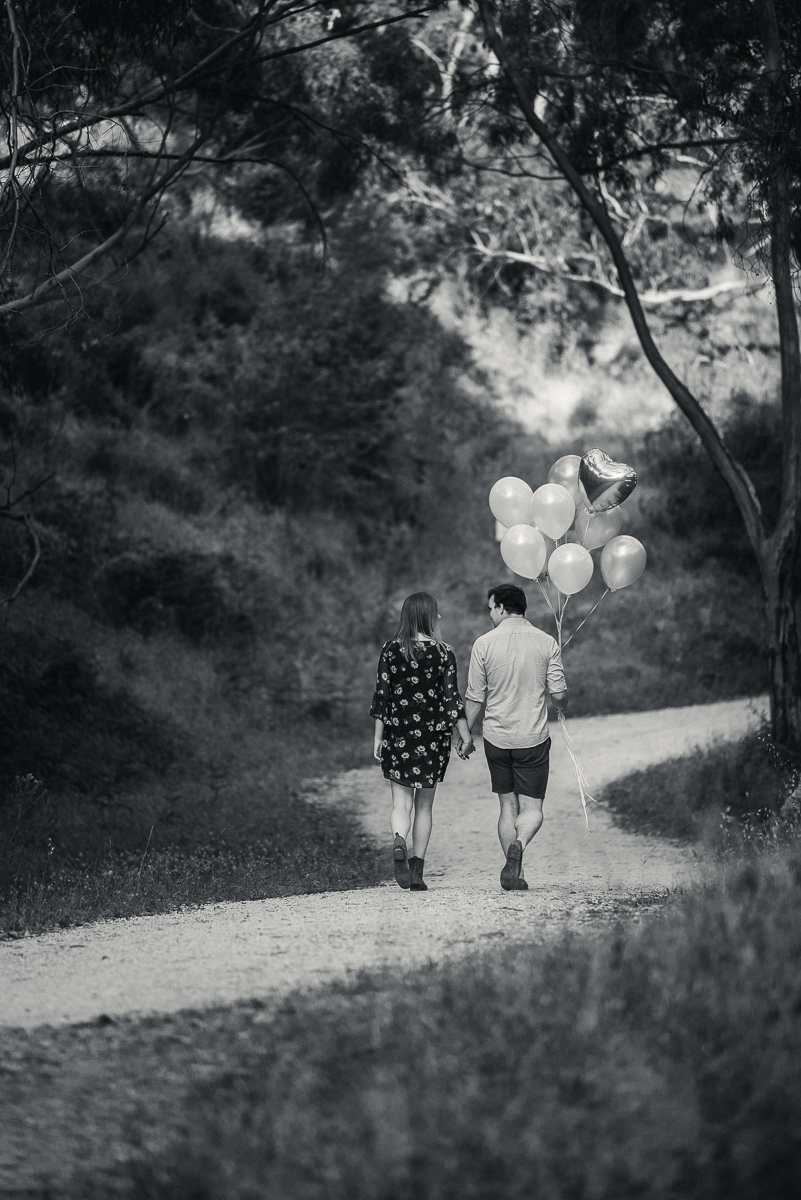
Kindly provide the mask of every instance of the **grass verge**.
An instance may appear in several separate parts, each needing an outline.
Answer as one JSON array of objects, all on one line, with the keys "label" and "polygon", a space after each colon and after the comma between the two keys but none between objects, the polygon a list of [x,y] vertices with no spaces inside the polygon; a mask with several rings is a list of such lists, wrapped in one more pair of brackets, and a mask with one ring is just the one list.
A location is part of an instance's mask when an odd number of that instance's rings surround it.
[{"label": "grass verge", "polygon": [[389,875],[388,851],[371,845],[355,814],[338,807],[317,805],[304,797],[304,780],[368,762],[365,732],[344,718],[336,723],[300,715],[288,727],[272,725],[268,737],[243,738],[205,763],[187,755],[165,776],[148,779],[135,791],[116,791],[106,796],[52,793],[34,776],[18,777],[8,803],[0,812],[4,851],[0,867],[0,939],[103,919],[138,916],[206,903],[254,899],[373,885]]},{"label": "grass verge", "polygon": [[36,1196],[93,1197],[118,1194],[144,1200],[323,1200],[386,1200],[408,1194],[421,1200],[468,1198],[638,1200],[680,1196],[693,1200],[749,1200],[797,1194],[801,1177],[801,850],[797,845],[723,870],[714,886],[643,920],[594,936],[557,936],[549,949],[500,947],[478,959],[405,976],[379,975],[315,998],[295,998],[273,1014],[257,1004],[166,1019],[1,1036],[11,1080],[0,1110],[10,1146],[43,1148],[4,1183]]},{"label": "grass verge", "polygon": [[634,832],[660,835],[684,841],[703,839],[719,846],[739,845],[742,840],[761,840],[781,834],[776,819],[799,785],[799,772],[775,748],[764,730],[737,742],[718,743],[709,748],[632,773],[607,785],[600,799],[622,826]]},{"label": "grass verge", "polygon": [[12,939],[26,932],[38,932],[57,927],[66,928],[97,920],[154,914],[197,905],[371,886],[388,877],[389,853],[368,844],[355,819],[339,813],[335,817],[295,797],[295,808],[303,808],[294,821],[282,822],[280,834],[274,828],[276,822],[265,821],[267,835],[247,848],[219,842],[192,848],[174,848],[141,855],[113,851],[88,862],[65,861],[16,878],[0,902],[0,938]]}]

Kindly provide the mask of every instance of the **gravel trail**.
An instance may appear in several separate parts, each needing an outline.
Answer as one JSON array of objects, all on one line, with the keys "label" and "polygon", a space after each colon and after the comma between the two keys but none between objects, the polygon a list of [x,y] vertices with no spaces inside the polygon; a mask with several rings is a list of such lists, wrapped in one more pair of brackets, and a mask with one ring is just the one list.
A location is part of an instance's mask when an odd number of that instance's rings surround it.
[{"label": "gravel trail", "polygon": [[[497,883],[502,860],[496,834],[497,810],[482,749],[465,764],[455,757],[436,798],[434,834],[426,862],[430,892],[410,894],[393,885],[345,892],[212,905],[189,911],[98,924],[0,944],[0,1025],[26,1027],[84,1022],[100,1017],[200,1009],[256,997],[275,999],[298,988],[309,989],[362,970],[443,960],[484,946],[497,939],[537,941],[561,929],[652,901],[654,897],[692,882],[696,868],[690,850],[616,828],[605,810],[590,806],[590,831],[586,830],[572,768],[556,725],[544,826],[524,858],[530,892],[504,893]],[[570,720],[569,726],[593,790],[637,768],[678,756],[714,740],[739,737],[763,717],[765,701],[756,700]],[[388,842],[388,790],[376,765],[310,785],[308,794],[319,803],[342,804],[358,811],[369,835]]]}]

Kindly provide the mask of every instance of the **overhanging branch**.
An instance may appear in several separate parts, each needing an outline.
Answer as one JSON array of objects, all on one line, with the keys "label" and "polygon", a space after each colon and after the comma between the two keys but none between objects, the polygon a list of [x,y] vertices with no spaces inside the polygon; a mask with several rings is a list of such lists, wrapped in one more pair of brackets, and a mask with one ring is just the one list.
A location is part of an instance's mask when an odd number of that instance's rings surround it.
[{"label": "overhanging branch", "polygon": [[[626,294],[622,288],[596,276],[572,272],[566,266],[558,267],[548,260],[532,254],[502,249],[493,249],[482,242],[478,234],[470,230],[475,250],[484,257],[492,260],[522,263],[544,273],[571,281],[595,286],[618,298],[625,298]],[[743,284],[736,280],[726,280],[699,289],[679,288],[662,290],[654,289],[638,293],[639,302],[645,307],[654,308],[673,302],[692,303],[710,300],[720,295],[743,290]]]},{"label": "overhanging branch", "polygon": [[142,193],[131,212],[112,234],[73,263],[47,278],[24,295],[0,305],[0,316],[24,311],[48,300],[52,292],[72,282],[96,261],[110,252],[136,224],[148,203],[167,188],[172,181],[190,164],[196,151],[209,137],[204,133],[179,157],[167,171]]}]

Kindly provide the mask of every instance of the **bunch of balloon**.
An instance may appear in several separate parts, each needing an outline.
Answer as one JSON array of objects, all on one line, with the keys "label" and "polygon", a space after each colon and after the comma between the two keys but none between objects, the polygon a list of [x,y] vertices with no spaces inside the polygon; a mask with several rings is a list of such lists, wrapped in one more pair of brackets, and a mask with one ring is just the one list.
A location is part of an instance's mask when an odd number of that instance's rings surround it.
[{"label": "bunch of balloon", "polygon": [[[520,577],[536,581],[553,615],[560,649],[568,644],[608,594],[633,584],[645,570],[646,550],[636,538],[622,533],[623,517],[620,507],[636,487],[636,472],[626,464],[615,462],[604,451],[594,447],[581,456],[571,454],[560,457],[549,470],[548,482],[534,490],[522,479],[507,476],[495,483],[488,498],[500,539],[501,558]],[[593,550],[600,550],[600,573],[607,588],[569,637],[563,640],[563,621],[570,597],[584,590],[594,575]],[[588,829],[587,800],[592,800],[583,768],[578,757],[562,711],[558,718],[566,746],[574,767]]]},{"label": "bunch of balloon", "polygon": [[[583,455],[565,455],[555,462],[549,472],[548,482],[534,491],[524,480],[509,476],[497,482],[490,493],[490,507],[502,532],[500,547],[504,562],[519,576],[536,581],[555,619],[559,646],[565,646],[608,594],[630,585],[642,574],[646,560],[645,549],[637,539],[621,533],[623,518],[620,506],[636,487],[636,474],[629,465],[615,462],[603,451],[594,447]],[[607,589],[570,637],[563,639],[563,621],[570,597],[584,590],[595,573],[592,550],[601,550],[600,570]]]},{"label": "bunch of balloon", "polygon": [[[500,538],[500,552],[506,565],[520,577],[536,581],[555,619],[560,649],[568,644],[608,594],[633,584],[646,566],[646,550],[636,538],[622,533],[623,517],[620,507],[636,487],[636,472],[626,464],[615,462],[604,451],[594,447],[583,454],[561,456],[549,470],[548,482],[534,490],[522,478],[504,477],[491,488],[489,502]],[[594,575],[593,550],[600,550],[600,573],[607,588],[569,637],[563,640],[563,620],[570,597],[584,590]],[[588,828],[586,800],[592,798],[562,712],[558,713],[562,732],[576,775]]]}]

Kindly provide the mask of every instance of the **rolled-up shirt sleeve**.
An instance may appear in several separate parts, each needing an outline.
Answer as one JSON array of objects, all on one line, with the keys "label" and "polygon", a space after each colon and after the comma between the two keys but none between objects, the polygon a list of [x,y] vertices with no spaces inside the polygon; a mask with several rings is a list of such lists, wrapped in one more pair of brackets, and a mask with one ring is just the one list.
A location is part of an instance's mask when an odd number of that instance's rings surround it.
[{"label": "rolled-up shirt sleeve", "polygon": [[567,685],[562,662],[561,655],[558,644],[554,641],[548,663],[546,680],[547,680],[548,693],[553,694],[563,692],[567,690]]},{"label": "rolled-up shirt sleeve", "polygon": [[485,703],[487,696],[487,677],[485,660],[478,642],[472,648],[468,674],[468,682],[465,697],[468,700],[481,704]]}]

